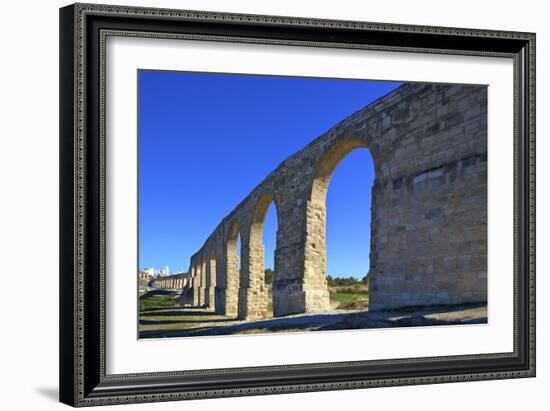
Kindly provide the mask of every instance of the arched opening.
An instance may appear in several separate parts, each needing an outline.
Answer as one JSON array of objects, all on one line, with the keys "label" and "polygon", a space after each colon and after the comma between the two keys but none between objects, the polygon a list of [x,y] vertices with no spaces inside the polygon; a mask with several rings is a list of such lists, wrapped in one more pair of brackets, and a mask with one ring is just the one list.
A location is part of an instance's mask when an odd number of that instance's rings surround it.
[{"label": "arched opening", "polygon": [[275,202],[271,202],[265,215],[263,230],[264,258],[264,280],[267,292],[267,304],[266,317],[273,317],[273,298],[272,294],[273,284],[277,270],[275,254],[277,249],[278,221],[278,214]]},{"label": "arched opening", "polygon": [[351,309],[364,310],[368,309],[368,276],[370,264],[371,220],[372,189],[374,181],[374,165],[369,150],[365,148],[359,148],[351,151],[343,158],[334,171],[331,178],[326,198],[326,259],[327,281],[331,305],[335,309],[346,310]]},{"label": "arched opening", "polygon": [[308,242],[306,253],[306,272],[304,280],[304,289],[306,293],[306,307],[321,307],[333,309],[366,309],[368,302],[368,281],[371,229],[371,197],[375,167],[371,155],[364,142],[358,139],[345,139],[337,142],[329,150],[319,165],[312,185],[311,200],[308,211],[311,216],[307,220]]},{"label": "arched opening", "polygon": [[243,271],[242,280],[246,289],[242,294],[242,299],[246,302],[240,313],[240,317],[249,319],[268,318],[273,316],[272,285],[276,274],[275,253],[277,240],[278,214],[272,193],[267,193],[260,196],[255,207],[250,232],[249,251],[248,272]]},{"label": "arched opening", "polygon": [[338,142],[329,150],[319,165],[312,187],[311,200],[314,203],[321,205],[325,205],[327,192],[334,171],[342,159],[353,150],[363,147],[363,148],[367,148],[364,142],[358,139],[346,139]]}]

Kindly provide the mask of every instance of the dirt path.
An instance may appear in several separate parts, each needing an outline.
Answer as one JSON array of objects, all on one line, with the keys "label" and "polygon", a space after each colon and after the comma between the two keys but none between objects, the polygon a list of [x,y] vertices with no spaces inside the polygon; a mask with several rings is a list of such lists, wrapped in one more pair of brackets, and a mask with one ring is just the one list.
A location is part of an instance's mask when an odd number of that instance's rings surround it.
[{"label": "dirt path", "polygon": [[456,306],[420,307],[398,310],[373,312],[363,311],[335,311],[310,314],[301,314],[269,319],[253,321],[241,321],[202,309],[192,308],[172,308],[164,310],[156,310],[140,314],[140,338],[153,338],[242,334],[334,330],[442,325],[482,324],[487,322],[487,312],[486,305],[460,305]]}]

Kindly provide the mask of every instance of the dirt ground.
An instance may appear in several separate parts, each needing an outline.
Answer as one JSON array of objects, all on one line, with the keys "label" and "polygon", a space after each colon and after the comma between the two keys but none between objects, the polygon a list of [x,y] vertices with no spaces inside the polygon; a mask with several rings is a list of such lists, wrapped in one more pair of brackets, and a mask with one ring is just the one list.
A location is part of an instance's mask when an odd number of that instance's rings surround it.
[{"label": "dirt ground", "polygon": [[175,306],[145,310],[139,314],[139,330],[140,338],[155,338],[222,335],[285,332],[319,331],[328,330],[363,329],[401,327],[448,325],[482,324],[487,323],[487,308],[485,304],[420,307],[411,307],[395,310],[369,312],[364,309],[360,310],[338,310],[308,314],[300,314],[254,321],[240,321],[230,317],[217,314],[202,308],[184,308]]}]

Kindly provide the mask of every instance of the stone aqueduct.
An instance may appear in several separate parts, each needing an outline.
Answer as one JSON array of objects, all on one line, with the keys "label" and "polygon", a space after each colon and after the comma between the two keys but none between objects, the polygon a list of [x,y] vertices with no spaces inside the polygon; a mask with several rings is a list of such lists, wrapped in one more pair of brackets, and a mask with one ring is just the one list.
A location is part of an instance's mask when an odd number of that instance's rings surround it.
[{"label": "stone aqueduct", "polygon": [[184,289],[189,283],[189,276],[182,274],[178,274],[174,275],[156,278],[153,282],[153,285],[156,287],[166,289],[177,290]]},{"label": "stone aqueduct", "polygon": [[[367,148],[372,156],[375,168],[375,181],[372,189],[369,288],[369,310],[406,306],[484,302],[487,297],[487,92],[486,86],[419,84],[404,85],[347,118],[284,161],[255,188],[232,212],[223,219],[191,259],[187,283],[183,288],[182,303],[210,308],[220,313],[246,319],[263,318],[268,304],[264,275],[264,249],[262,238],[264,217],[271,202],[275,203],[278,221],[275,257],[275,274],[272,291],[274,316],[329,309],[329,294],[327,288],[325,231],[326,213],[325,198],[332,174],[341,159],[354,149]],[[240,265],[236,247],[238,234],[241,238]]]}]

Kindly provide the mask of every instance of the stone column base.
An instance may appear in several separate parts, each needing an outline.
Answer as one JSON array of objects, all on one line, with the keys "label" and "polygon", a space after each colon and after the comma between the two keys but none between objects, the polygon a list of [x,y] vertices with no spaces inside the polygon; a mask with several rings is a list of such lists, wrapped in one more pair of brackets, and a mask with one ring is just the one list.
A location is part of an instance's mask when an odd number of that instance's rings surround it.
[{"label": "stone column base", "polygon": [[309,312],[330,311],[330,295],[328,290],[326,286],[308,287],[304,286],[305,290],[305,312]]},{"label": "stone column base", "polygon": [[214,296],[214,300],[209,306],[218,314],[224,315],[232,317],[237,317],[238,313],[238,289],[229,289],[216,287],[214,291],[213,287],[209,294]]},{"label": "stone column base", "polygon": [[226,290],[218,287],[217,287],[215,289],[215,312],[218,314],[225,314],[226,298]]},{"label": "stone column base", "polygon": [[298,284],[274,285],[273,292],[273,315],[276,316],[324,311],[330,311],[330,306],[329,293],[326,286],[309,286]]},{"label": "stone column base", "polygon": [[205,307],[210,310],[214,311],[216,310],[215,301],[215,288],[213,287],[206,287],[205,292]]},{"label": "stone column base", "polygon": [[239,290],[236,288],[230,288],[226,289],[218,289],[220,303],[216,305],[220,308],[220,313],[232,317],[237,317],[238,313],[238,304]]},{"label": "stone column base", "polygon": [[192,305],[192,289],[188,288],[184,288],[182,291],[180,298],[180,305],[183,306],[187,306]]},{"label": "stone column base", "polygon": [[201,307],[205,305],[205,287],[198,286],[198,306],[202,306]]},{"label": "stone column base", "polygon": [[239,295],[238,318],[242,320],[255,320],[267,318],[268,295],[267,290],[259,288],[239,288]]},{"label": "stone column base", "polygon": [[200,305],[199,291],[199,287],[195,286],[193,286],[192,289],[192,305],[195,306],[195,307]]},{"label": "stone column base", "polygon": [[287,283],[273,284],[273,316],[281,316],[305,312],[305,294],[303,291],[300,283],[289,282]]}]

